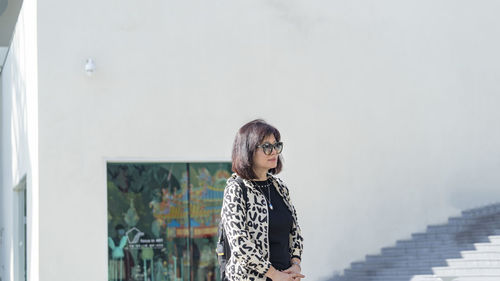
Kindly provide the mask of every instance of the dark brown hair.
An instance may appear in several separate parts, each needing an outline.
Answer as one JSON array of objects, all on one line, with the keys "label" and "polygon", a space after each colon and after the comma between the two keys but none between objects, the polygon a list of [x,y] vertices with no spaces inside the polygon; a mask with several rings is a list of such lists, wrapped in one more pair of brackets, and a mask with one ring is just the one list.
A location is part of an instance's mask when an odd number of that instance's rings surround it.
[{"label": "dark brown hair", "polygon": [[[281,140],[280,132],[275,128],[261,119],[257,119],[252,121],[251,121],[241,127],[236,135],[233,145],[232,156],[232,170],[243,178],[248,180],[257,178],[257,177],[253,169],[253,157],[258,145],[268,136],[273,135],[277,142]],[[282,169],[283,161],[281,155],[278,155],[277,166],[269,171],[272,174],[278,174]]]}]

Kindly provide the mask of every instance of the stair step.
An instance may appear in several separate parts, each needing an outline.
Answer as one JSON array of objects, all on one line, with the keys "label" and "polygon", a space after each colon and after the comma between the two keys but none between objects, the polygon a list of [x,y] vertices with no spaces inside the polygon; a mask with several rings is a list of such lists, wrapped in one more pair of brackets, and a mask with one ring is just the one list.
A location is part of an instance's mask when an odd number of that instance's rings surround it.
[{"label": "stair step", "polygon": [[496,276],[474,276],[453,278],[446,278],[444,275],[442,279],[438,276],[434,275],[414,275],[410,281],[499,281],[500,279],[500,275]]},{"label": "stair step", "polygon": [[496,244],[496,243],[500,244],[500,235],[492,235],[488,237],[490,241],[491,242]]},{"label": "stair step", "polygon": [[500,275],[500,268],[497,266],[485,266],[483,267],[478,267],[472,268],[464,267],[459,268],[441,267],[434,267],[433,270],[434,274],[440,276],[467,276],[496,276]]},{"label": "stair step", "polygon": [[434,275],[414,275],[410,281],[444,281],[438,277],[437,277]]},{"label": "stair step", "polygon": [[500,259],[448,259],[447,261],[448,267],[465,267],[469,268],[472,267],[482,267],[495,266],[500,267]]},{"label": "stair step", "polygon": [[480,251],[484,251],[499,252],[500,254],[500,244],[484,243],[475,243],[474,245],[477,250]]},{"label": "stair step", "polygon": [[499,252],[483,251],[462,251],[461,254],[462,257],[466,259],[500,259],[500,254]]}]

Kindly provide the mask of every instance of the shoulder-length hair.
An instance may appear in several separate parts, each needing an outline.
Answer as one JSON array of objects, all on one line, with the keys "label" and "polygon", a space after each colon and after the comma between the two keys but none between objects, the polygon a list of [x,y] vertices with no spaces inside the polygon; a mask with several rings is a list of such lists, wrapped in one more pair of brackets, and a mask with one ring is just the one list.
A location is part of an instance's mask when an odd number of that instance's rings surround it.
[{"label": "shoulder-length hair", "polygon": [[[251,121],[241,127],[236,135],[233,145],[232,156],[232,170],[241,177],[248,180],[256,179],[257,177],[253,169],[253,157],[258,145],[268,136],[273,135],[277,142],[281,140],[280,132],[275,128],[261,119],[257,119],[252,121]],[[282,156],[278,154],[277,166],[274,168],[267,171],[272,174],[278,174],[282,169],[283,164]]]}]

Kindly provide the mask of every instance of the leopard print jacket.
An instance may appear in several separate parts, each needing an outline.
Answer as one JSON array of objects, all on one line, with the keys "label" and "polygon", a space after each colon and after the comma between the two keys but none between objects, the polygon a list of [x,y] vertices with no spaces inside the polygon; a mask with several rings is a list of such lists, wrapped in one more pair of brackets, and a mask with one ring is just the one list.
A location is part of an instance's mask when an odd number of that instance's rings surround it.
[{"label": "leopard print jacket", "polygon": [[[236,180],[237,175],[233,174],[228,180],[225,188],[221,214],[221,220],[231,248],[231,256],[226,266],[226,275],[229,281],[265,281],[266,277],[264,275],[269,269],[271,265],[270,260],[270,252],[268,236],[268,225],[269,223],[267,201],[263,194],[255,188],[251,182],[247,180],[242,180],[247,188],[247,195],[246,208],[242,189]],[[272,178],[275,187],[292,213],[293,221],[293,225],[289,237],[289,249],[291,257],[301,258],[303,247],[303,240],[299,226],[297,222],[297,217],[295,209],[291,202],[288,189],[284,183],[278,178],[273,175],[269,174]]]}]

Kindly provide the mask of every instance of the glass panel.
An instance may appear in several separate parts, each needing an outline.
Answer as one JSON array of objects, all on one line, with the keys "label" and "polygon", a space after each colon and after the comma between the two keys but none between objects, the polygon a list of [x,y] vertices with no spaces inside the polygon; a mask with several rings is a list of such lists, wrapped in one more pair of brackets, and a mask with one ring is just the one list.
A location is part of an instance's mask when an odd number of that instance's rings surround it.
[{"label": "glass panel", "polygon": [[24,181],[24,185],[25,187],[23,193],[22,205],[23,211],[23,243],[24,247],[23,256],[23,267],[24,265],[23,276],[24,276],[23,280],[25,281],[29,280],[27,278],[27,198],[26,185],[26,181]]},{"label": "glass panel", "polygon": [[153,164],[141,163],[108,163],[107,167],[108,183],[108,243],[109,248],[108,281],[127,280],[145,281],[184,280],[188,281],[189,277],[188,233],[187,228],[188,217],[187,190],[187,169],[184,163]]},{"label": "glass panel", "polygon": [[14,281],[23,281],[27,280],[27,210],[27,206],[26,201],[27,197],[26,192],[26,184],[27,186],[26,176],[23,176],[19,183],[14,187],[14,191],[16,191],[17,200],[17,204],[15,204],[14,216],[15,220],[16,234],[14,240],[14,245],[16,245],[14,252],[14,257],[16,257],[14,264]]},{"label": "glass panel", "polygon": [[219,280],[215,251],[215,243],[225,182],[230,174],[230,163],[107,163],[108,193],[108,281],[172,281]]},{"label": "glass panel", "polygon": [[194,163],[189,165],[190,182],[191,186],[190,195],[190,212],[191,218],[190,223],[192,238],[192,255],[191,280],[196,281],[211,281],[220,280],[218,265],[215,250],[216,241],[224,188],[231,171],[231,163]]}]

